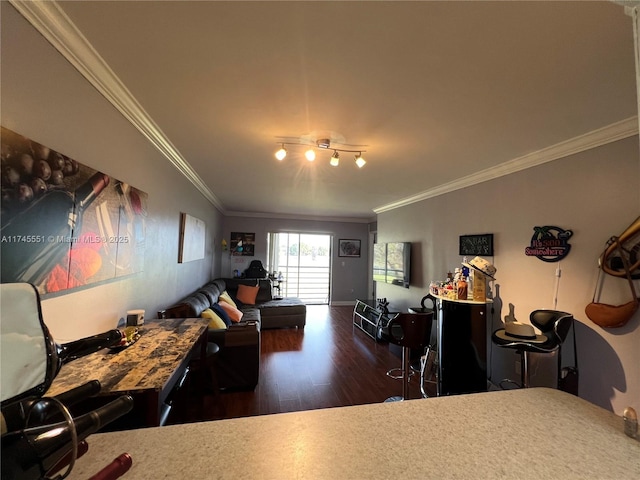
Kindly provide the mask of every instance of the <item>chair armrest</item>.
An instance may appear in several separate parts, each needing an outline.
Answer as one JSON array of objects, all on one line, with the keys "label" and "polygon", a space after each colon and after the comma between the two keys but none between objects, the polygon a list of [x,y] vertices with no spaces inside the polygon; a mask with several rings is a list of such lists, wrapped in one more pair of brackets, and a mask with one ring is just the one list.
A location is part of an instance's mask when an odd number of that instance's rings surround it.
[{"label": "chair armrest", "polygon": [[241,323],[231,325],[228,329],[216,329],[208,328],[207,337],[208,342],[215,342],[220,348],[256,344],[259,340],[259,336],[256,322],[239,322]]}]

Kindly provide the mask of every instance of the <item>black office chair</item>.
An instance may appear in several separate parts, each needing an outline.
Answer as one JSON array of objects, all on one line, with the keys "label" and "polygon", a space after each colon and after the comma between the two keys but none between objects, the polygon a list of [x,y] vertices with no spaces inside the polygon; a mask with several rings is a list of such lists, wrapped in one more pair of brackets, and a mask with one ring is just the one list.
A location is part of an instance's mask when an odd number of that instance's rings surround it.
[{"label": "black office chair", "polygon": [[[554,310],[535,310],[530,315],[531,324],[543,333],[535,339],[530,339],[510,337],[504,328],[496,330],[492,336],[492,342],[501,347],[514,349],[521,357],[521,382],[520,387],[525,388],[530,387],[529,359],[529,353],[553,353],[558,351],[557,368],[559,381],[561,369],[561,352],[562,346],[574,321],[572,314]],[[509,380],[502,380],[501,384]]]},{"label": "black office chair", "polygon": [[[433,319],[433,311],[418,314],[408,313],[401,313],[397,315],[389,322],[388,327],[389,342],[398,345],[402,347],[402,368],[390,370],[386,375],[402,379],[403,383],[403,391],[402,396],[393,396],[386,399],[385,402],[396,401],[401,401],[409,398],[409,384],[411,373],[410,363],[411,349],[416,349],[422,352],[428,346],[430,338]],[[392,374],[393,370],[399,370],[401,374],[396,376]]]}]

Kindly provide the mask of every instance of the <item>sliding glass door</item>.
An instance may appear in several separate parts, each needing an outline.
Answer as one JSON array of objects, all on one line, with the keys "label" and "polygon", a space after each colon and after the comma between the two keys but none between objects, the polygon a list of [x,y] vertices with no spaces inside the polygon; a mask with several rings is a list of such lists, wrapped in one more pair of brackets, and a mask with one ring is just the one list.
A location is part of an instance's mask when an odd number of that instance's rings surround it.
[{"label": "sliding glass door", "polygon": [[290,233],[269,233],[269,255],[268,268],[270,273],[283,276],[280,283],[280,295],[300,298],[305,304],[328,304],[331,273],[331,235]]}]

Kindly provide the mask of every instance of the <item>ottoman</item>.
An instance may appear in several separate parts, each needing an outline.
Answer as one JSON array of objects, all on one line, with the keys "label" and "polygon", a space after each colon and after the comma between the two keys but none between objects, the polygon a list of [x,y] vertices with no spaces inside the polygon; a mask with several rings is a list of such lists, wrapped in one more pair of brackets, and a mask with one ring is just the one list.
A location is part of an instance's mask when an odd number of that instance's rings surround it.
[{"label": "ottoman", "polygon": [[262,329],[289,327],[293,327],[304,328],[306,321],[306,305],[300,299],[293,297],[286,297],[281,299],[268,301],[258,305],[261,320],[260,325]]}]

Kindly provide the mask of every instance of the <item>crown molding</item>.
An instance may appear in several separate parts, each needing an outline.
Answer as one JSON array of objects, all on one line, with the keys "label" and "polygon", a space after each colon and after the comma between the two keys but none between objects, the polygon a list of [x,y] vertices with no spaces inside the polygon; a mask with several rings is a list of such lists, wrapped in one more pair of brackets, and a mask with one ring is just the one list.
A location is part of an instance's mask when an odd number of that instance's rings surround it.
[{"label": "crown molding", "polygon": [[275,219],[301,220],[314,221],[331,222],[354,223],[368,224],[376,222],[376,217],[374,216],[369,218],[355,217],[333,217],[325,216],[303,215],[284,214],[272,213],[230,211],[226,211],[224,216],[231,217],[264,218]]},{"label": "crown molding", "polygon": [[556,160],[636,135],[638,134],[638,117],[634,116],[545,148],[511,160],[498,165],[435,187],[426,191],[374,209],[375,214],[379,214],[388,211],[475,185],[523,170]]},{"label": "crown molding", "polygon": [[39,1],[9,0],[13,7],[55,48],[132,124],[200,191],[204,197],[224,214],[224,209],[221,202],[206,185],[202,179],[194,170],[117,76],[65,13],[56,1]]}]

